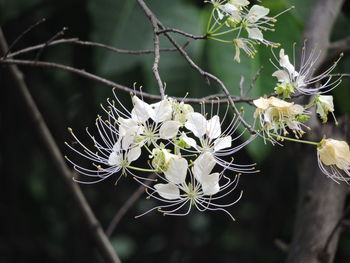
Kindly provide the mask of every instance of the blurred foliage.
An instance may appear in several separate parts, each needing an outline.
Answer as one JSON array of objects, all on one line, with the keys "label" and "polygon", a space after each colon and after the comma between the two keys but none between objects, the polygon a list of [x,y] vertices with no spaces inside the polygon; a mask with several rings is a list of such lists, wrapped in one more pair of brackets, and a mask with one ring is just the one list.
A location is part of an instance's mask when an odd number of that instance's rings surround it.
[{"label": "blurred foliage", "polygon": [[[295,155],[289,147],[273,149],[257,140],[236,158],[243,163],[259,161],[260,174],[246,175],[241,178],[239,188],[245,191],[242,201],[230,209],[238,221],[233,223],[223,214],[194,212],[188,217],[164,217],[154,212],[136,220],[132,217],[155,205],[154,201],[142,199],[127,213],[111,238],[112,244],[125,262],[167,262],[282,262],[286,256],[273,244],[277,238],[290,243],[296,204],[296,166]],[[4,181],[1,202],[0,262],[102,262],[90,238],[84,224],[64,186],[46,155],[46,149],[37,136],[22,104],[21,99],[6,78],[1,78],[1,85],[5,91],[3,125],[6,136],[2,137],[2,150],[1,161]],[[135,2],[124,0],[29,0],[0,0],[0,22],[10,43],[24,30],[44,16],[48,21],[37,27],[16,45],[15,50],[46,41],[65,26],[70,27],[65,36],[95,41],[126,49],[152,49],[152,36],[149,22]],[[63,71],[22,67],[29,88],[63,153],[67,152],[63,145],[64,140],[71,140],[65,127],[72,127],[84,138],[84,127],[93,125],[96,114],[102,112],[98,105],[112,95],[111,90],[99,84]],[[53,61],[85,69],[122,84],[132,86],[134,82],[143,86],[145,91],[158,93],[151,70],[153,59],[152,55],[137,56],[112,53],[103,49],[65,44],[45,49],[41,58],[46,61]],[[274,87],[274,79],[270,76],[274,69],[267,59],[273,57],[269,48],[261,46],[255,60],[248,59],[243,53],[240,65],[233,61],[234,52],[233,47],[214,42],[197,40],[192,42],[187,49],[196,62],[221,78],[233,94],[238,94],[240,77],[244,76],[246,90],[261,64],[265,67],[249,96],[254,97],[271,93]],[[195,34],[204,34],[209,7],[199,0],[155,0],[147,2],[165,25]],[[216,86],[208,87],[203,79],[187,65],[186,61],[175,52],[161,53],[160,72],[167,85],[168,95],[183,96],[189,91],[189,96],[198,97],[220,92]],[[296,8],[278,18],[275,33],[266,32],[267,38],[280,43],[290,53],[294,42],[300,42],[304,23],[312,1],[292,0],[268,0],[263,2],[274,15],[294,4]],[[137,187],[129,178],[123,178],[116,188],[114,185],[115,177],[102,183],[82,187],[93,209],[106,228],[116,212]],[[334,92],[338,116],[349,112],[350,84],[348,79]],[[332,39],[338,39],[350,35],[348,6],[337,21]],[[337,263],[348,263],[350,247],[349,236],[344,235],[340,242]],[[350,72],[350,59],[346,56],[337,69],[341,72]],[[252,124],[252,108],[246,105],[239,105],[245,107],[245,118]],[[118,92],[118,96],[130,106],[129,94]],[[161,36],[162,47],[171,47],[167,40]],[[176,38],[181,44],[188,40],[176,34]],[[36,54],[27,54],[23,58],[34,58]]]}]

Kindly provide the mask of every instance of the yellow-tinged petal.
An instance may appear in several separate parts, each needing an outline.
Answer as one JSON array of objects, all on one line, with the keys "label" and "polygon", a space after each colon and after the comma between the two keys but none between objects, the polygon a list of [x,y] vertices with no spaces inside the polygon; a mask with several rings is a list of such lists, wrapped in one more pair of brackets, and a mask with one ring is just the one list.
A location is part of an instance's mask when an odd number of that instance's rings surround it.
[{"label": "yellow-tinged petal", "polygon": [[349,146],[346,141],[342,141],[331,139],[326,139],[322,140],[321,145],[318,149],[320,160],[326,165],[335,165],[340,169],[348,169],[350,165],[350,153]]}]

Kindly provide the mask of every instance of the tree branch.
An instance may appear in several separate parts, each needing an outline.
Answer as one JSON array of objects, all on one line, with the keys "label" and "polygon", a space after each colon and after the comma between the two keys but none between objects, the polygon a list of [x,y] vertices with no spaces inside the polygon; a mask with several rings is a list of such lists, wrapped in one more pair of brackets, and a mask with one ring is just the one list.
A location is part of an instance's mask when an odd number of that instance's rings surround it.
[{"label": "tree branch", "polygon": [[188,33],[177,29],[171,28],[167,28],[162,30],[157,31],[157,34],[163,34],[169,32],[171,32],[179,34],[187,37],[193,39],[205,39],[209,36],[205,35],[203,35],[199,36]]},{"label": "tree branch", "polygon": [[[123,205],[117,212],[110,223],[106,231],[107,236],[111,236],[115,230],[116,227],[127,212],[133,205],[141,196],[143,194],[146,187],[143,185],[140,185],[137,189],[128,199]],[[149,185],[152,183],[152,179],[156,178],[156,174],[151,174],[149,177],[150,180],[146,181],[145,185]]]},{"label": "tree branch", "polygon": [[[4,58],[0,58],[0,64],[9,64],[29,66],[34,67],[53,68],[62,70],[76,74],[85,78],[90,79],[105,85],[112,88],[115,88],[124,92],[132,93],[150,99],[160,100],[161,96],[139,91],[122,85],[117,83],[98,76],[94,74],[88,72],[82,69],[78,69],[73,67],[51,62],[38,61],[28,60],[23,60]],[[173,97],[174,99],[188,103],[208,103],[213,104],[226,102],[229,100],[225,99],[217,100],[216,97],[227,97],[223,94],[217,94],[201,98],[191,98]],[[235,102],[244,102],[251,103],[255,98],[242,98],[234,96],[231,96],[231,99]]]},{"label": "tree branch", "polygon": [[[67,39],[61,39],[53,41],[47,44],[47,46],[54,46],[59,44],[70,43],[76,44],[78,45],[87,46],[100,47],[108,50],[111,51],[122,54],[138,55],[147,54],[154,54],[154,50],[129,50],[121,49],[106,45],[101,43],[88,41],[82,41],[77,38],[71,38]],[[44,44],[40,44],[22,49],[8,54],[6,57],[10,58],[43,48],[46,44],[47,43],[42,43]],[[177,49],[175,48],[160,48],[160,52],[170,52],[177,51]],[[182,48],[186,48],[189,45],[190,41],[186,41]]]},{"label": "tree branch", "polygon": [[[232,97],[223,82],[218,78],[214,75],[210,73],[205,71],[201,68],[191,59],[187,53],[176,41],[168,32],[164,32],[164,34],[169,40],[178,50],[179,52],[191,66],[194,69],[205,78],[207,79],[209,84],[209,79],[211,79],[218,83],[221,88],[225,94],[227,98],[230,105],[241,122],[246,129],[252,134],[258,134],[243,118],[240,112],[237,108],[234,101],[233,102]],[[157,22],[159,26],[162,30],[166,29],[155,15],[148,7],[143,0],[137,0],[140,6],[147,16],[150,16],[154,18]]]},{"label": "tree branch", "polygon": [[338,40],[330,43],[329,46],[330,49],[337,49],[341,51],[348,50],[349,50],[350,46],[350,36],[349,36],[342,39]]},{"label": "tree branch", "polygon": [[[49,156],[54,164],[59,174],[65,183],[79,210],[88,227],[89,231],[101,254],[104,258],[105,262],[114,263],[119,263],[121,262],[105,234],[99,222],[91,209],[78,185],[72,181],[72,173],[66,165],[65,161],[60,152],[58,147],[32,97],[31,96],[25,83],[22,74],[15,65],[12,65],[7,68],[8,75],[13,81],[14,86],[17,88],[22,96],[26,106],[27,106],[30,117],[36,125],[36,131],[43,140],[49,154]],[[6,41],[0,27],[0,53],[3,54],[8,50]]]},{"label": "tree branch", "polygon": [[9,53],[16,44],[17,43],[28,33],[37,26],[46,21],[45,17],[34,24],[30,26],[24,31],[11,43],[9,47],[8,46],[6,52],[2,54],[5,58],[7,57]]}]

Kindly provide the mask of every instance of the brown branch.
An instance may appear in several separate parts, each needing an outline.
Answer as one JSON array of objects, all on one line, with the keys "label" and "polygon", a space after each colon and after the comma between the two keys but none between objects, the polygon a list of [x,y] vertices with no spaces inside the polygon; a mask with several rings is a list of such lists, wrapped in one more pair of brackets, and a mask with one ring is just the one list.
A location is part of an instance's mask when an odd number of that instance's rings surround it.
[{"label": "brown branch", "polygon": [[263,69],[263,66],[260,66],[260,67],[253,78],[249,86],[249,87],[245,93],[244,96],[247,96],[249,93],[253,88],[261,73]]},{"label": "brown branch", "polygon": [[167,28],[162,30],[157,31],[157,34],[163,34],[168,32],[172,32],[175,33],[180,34],[189,38],[196,39],[207,39],[208,36],[206,35],[199,36],[188,33],[177,29],[171,28]]},{"label": "brown branch", "polygon": [[[34,67],[53,68],[62,70],[76,74],[83,77],[103,84],[109,87],[114,88],[126,92],[135,94],[150,99],[160,100],[161,96],[139,91],[122,85],[117,83],[98,76],[94,74],[88,72],[82,69],[78,69],[73,67],[51,62],[38,61],[28,60],[21,60],[5,58],[0,58],[0,64],[11,64],[29,66]],[[216,100],[217,97],[226,97],[226,95],[221,94],[217,94],[217,95],[200,98],[189,98],[173,97],[174,99],[186,102],[187,103],[207,103],[213,104],[227,102],[227,99]],[[231,95],[231,99],[235,102],[245,102],[250,103],[256,98],[243,98],[232,96]]]},{"label": "brown branch", "polygon": [[345,49],[348,50],[350,47],[350,36],[348,36],[343,39],[332,42],[329,44],[329,48],[332,49],[338,49],[342,51]]},{"label": "brown branch", "polygon": [[[221,88],[225,94],[227,98],[230,105],[241,122],[246,129],[252,134],[257,134],[257,133],[243,118],[240,112],[237,108],[234,101],[233,102],[232,97],[223,82],[218,78],[214,75],[210,73],[205,71],[201,68],[191,59],[187,53],[176,41],[168,32],[164,32],[164,34],[169,40],[178,50],[181,55],[182,55],[192,68],[209,81],[209,79],[211,79],[218,83]],[[137,1],[142,9],[148,16],[152,16],[157,22],[160,28],[164,30],[165,28],[155,15],[148,7],[143,0],[137,0]]]},{"label": "brown branch", "polygon": [[63,36],[65,32],[68,28],[66,27],[65,26],[62,30],[57,33],[47,41],[46,41],[41,49],[40,48],[36,55],[34,60],[37,61],[38,61],[42,53],[46,48],[49,44],[61,36]]},{"label": "brown branch", "polygon": [[[47,46],[52,46],[60,44],[69,43],[77,44],[78,45],[87,46],[100,47],[117,53],[124,54],[136,55],[149,54],[154,54],[154,50],[129,50],[121,49],[106,45],[101,43],[88,41],[82,41],[77,38],[71,38],[67,39],[61,39],[50,42]],[[22,49],[8,54],[6,57],[10,58],[27,53],[33,51],[43,48],[45,45],[45,43],[41,44],[40,44]],[[170,52],[177,51],[177,49],[175,48],[160,48],[160,52]],[[183,46],[183,48],[185,48],[189,45],[190,41],[187,41]]]},{"label": "brown branch", "polygon": [[[66,185],[68,190],[72,196],[80,212],[88,227],[91,236],[99,249],[99,251],[104,258],[106,262],[113,263],[119,263],[121,262],[104,232],[99,222],[91,209],[80,188],[72,179],[72,173],[67,167],[64,159],[61,154],[57,145],[31,95],[24,81],[22,74],[15,65],[7,66],[7,76],[13,80],[14,87],[18,89],[24,101],[31,119],[35,122],[36,131],[43,140],[49,155],[56,169]],[[3,54],[8,50],[6,41],[0,27],[0,53]]]},{"label": "brown branch", "polygon": [[157,82],[160,93],[162,99],[165,97],[163,83],[162,83],[158,68],[159,68],[160,54],[159,50],[160,46],[160,44],[159,37],[157,33],[158,29],[158,25],[156,20],[155,18],[150,11],[151,10],[145,10],[145,13],[148,18],[151,22],[153,28],[153,32],[154,52],[154,61],[152,69],[154,75]]},{"label": "brown branch", "polygon": [[34,24],[30,26],[17,37],[10,45],[7,49],[6,52],[2,55],[6,58],[7,57],[9,53],[12,49],[19,41],[21,39],[28,33],[37,26],[46,21],[45,17]]},{"label": "brown branch", "polygon": [[[143,193],[146,187],[144,185],[140,185],[137,189],[128,199],[123,205],[117,212],[110,223],[106,231],[106,235],[109,237],[112,235],[115,230],[116,227],[127,212],[140,197]],[[147,179],[151,179],[147,181],[146,180],[145,185],[150,185],[152,181],[156,176],[157,175],[153,174]]]}]

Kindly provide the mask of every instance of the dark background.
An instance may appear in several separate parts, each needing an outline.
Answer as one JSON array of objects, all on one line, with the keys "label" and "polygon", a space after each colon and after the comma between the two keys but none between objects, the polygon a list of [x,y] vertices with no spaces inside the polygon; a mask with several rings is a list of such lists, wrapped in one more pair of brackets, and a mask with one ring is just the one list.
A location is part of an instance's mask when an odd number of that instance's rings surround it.
[{"label": "dark background", "polygon": [[[242,176],[238,189],[244,189],[243,199],[229,210],[238,221],[232,222],[224,213],[201,213],[194,211],[187,217],[165,217],[155,212],[138,219],[133,217],[155,205],[154,201],[141,198],[124,217],[111,238],[112,244],[124,262],[252,262],[282,262],[287,255],[275,244],[277,239],[288,244],[291,240],[296,207],[297,185],[296,167],[299,160],[296,152],[303,149],[285,142],[285,147],[271,147],[260,142],[252,144],[236,158],[244,162],[257,162],[262,173]],[[0,262],[102,262],[82,218],[72,201],[62,181],[47,155],[41,139],[37,135],[17,90],[13,89],[11,83],[4,75],[0,75],[1,95],[1,135],[0,248]],[[126,49],[152,49],[151,26],[135,1],[109,0],[44,1],[40,0],[0,0],[0,23],[9,44],[28,27],[42,18],[48,19],[23,38],[13,49],[18,49],[45,42],[64,27],[68,27],[65,37],[78,37],[83,40],[95,41]],[[51,69],[20,67],[25,76],[25,80],[63,155],[71,154],[64,145],[64,141],[72,142],[66,127],[71,127],[84,139],[85,126],[92,127],[97,113],[102,113],[99,104],[112,95],[110,88],[67,72]],[[153,55],[134,56],[117,54],[93,47],[84,47],[71,44],[63,44],[43,50],[41,60],[52,61],[84,69],[130,87],[136,82],[149,92],[157,94],[157,90],[151,70]],[[275,79],[270,76],[274,69],[267,60],[272,56],[269,48],[259,47],[259,53],[253,61],[242,54],[240,65],[233,61],[234,52],[233,47],[214,42],[197,40],[190,44],[188,50],[196,62],[222,79],[233,94],[238,94],[238,85],[241,74],[245,77],[246,89],[261,64],[265,69],[250,95],[254,96],[272,93]],[[200,1],[184,1],[157,0],[146,2],[165,25],[196,34],[202,34],[205,29],[209,8]],[[162,53],[160,71],[169,95],[182,96],[188,91],[191,97],[200,97],[218,92],[205,85],[202,77],[195,73],[177,53]],[[129,178],[123,178],[118,186],[114,186],[115,177],[98,184],[81,186],[93,210],[105,228],[121,206],[138,186]],[[292,5],[297,6],[294,10],[278,18],[275,33],[265,33],[266,38],[280,43],[289,53],[292,49],[292,43],[300,41],[304,23],[312,1],[292,0],[262,1],[275,14]],[[350,111],[350,82],[346,80],[332,93],[335,97],[336,115],[340,117]],[[333,39],[340,39],[350,34],[349,4],[346,4],[334,28]],[[350,260],[350,234],[345,232],[341,237],[335,262],[344,263]],[[338,72],[350,73],[350,60],[346,55],[337,68]],[[118,92],[119,98],[130,106],[129,94]],[[252,109],[245,105],[247,121],[252,121]],[[171,46],[165,39],[161,38],[162,48]],[[35,58],[35,52],[21,57],[27,59]],[[176,36],[183,44],[186,39]]]}]

